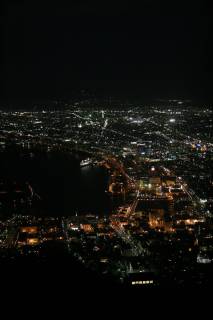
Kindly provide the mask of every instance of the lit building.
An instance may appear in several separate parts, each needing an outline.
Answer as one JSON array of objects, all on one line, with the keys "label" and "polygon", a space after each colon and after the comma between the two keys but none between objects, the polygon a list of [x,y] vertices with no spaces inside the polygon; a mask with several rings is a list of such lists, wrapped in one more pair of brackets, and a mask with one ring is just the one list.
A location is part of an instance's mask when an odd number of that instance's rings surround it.
[{"label": "lit building", "polygon": [[38,233],[38,227],[36,226],[24,226],[26,227],[21,227],[20,229],[20,233],[24,233],[33,234]]},{"label": "lit building", "polygon": [[27,238],[27,245],[38,245],[40,242],[41,241],[37,238]]},{"label": "lit building", "polygon": [[161,183],[161,178],[159,177],[150,177],[149,179],[149,183],[152,185],[160,185]]},{"label": "lit building", "polygon": [[81,229],[86,233],[90,233],[94,232],[94,229],[92,225],[90,224],[80,224]]},{"label": "lit building", "polygon": [[144,287],[153,287],[157,285],[157,280],[155,274],[152,272],[148,272],[144,271],[146,272],[130,272],[126,280],[127,285],[133,287],[139,287],[137,286]]}]

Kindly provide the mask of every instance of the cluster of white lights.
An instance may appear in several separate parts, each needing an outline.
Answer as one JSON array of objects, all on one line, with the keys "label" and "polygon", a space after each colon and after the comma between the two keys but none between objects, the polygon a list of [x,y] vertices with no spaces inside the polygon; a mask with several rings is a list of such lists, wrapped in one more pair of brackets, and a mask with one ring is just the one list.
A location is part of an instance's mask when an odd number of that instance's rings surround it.
[{"label": "cluster of white lights", "polygon": [[153,284],[153,280],[149,280],[145,281],[134,281],[133,280],[132,285],[137,285],[140,284],[138,285],[149,284]]}]

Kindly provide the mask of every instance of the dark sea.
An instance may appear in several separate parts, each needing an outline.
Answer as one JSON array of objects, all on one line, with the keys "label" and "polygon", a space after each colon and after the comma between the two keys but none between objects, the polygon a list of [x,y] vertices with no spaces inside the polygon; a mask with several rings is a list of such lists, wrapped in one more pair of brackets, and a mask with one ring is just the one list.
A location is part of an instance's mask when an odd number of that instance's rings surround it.
[{"label": "dark sea", "polygon": [[39,214],[50,216],[63,216],[79,214],[85,214],[106,215],[111,212],[111,200],[109,195],[106,191],[108,186],[108,182],[109,176],[107,170],[101,167],[93,166],[80,167],[80,160],[78,154],[67,154],[59,152],[44,152],[32,150],[18,150],[12,148],[0,153],[0,181],[12,183],[15,182],[22,185],[27,182],[31,185],[36,196],[36,205],[32,213]]}]

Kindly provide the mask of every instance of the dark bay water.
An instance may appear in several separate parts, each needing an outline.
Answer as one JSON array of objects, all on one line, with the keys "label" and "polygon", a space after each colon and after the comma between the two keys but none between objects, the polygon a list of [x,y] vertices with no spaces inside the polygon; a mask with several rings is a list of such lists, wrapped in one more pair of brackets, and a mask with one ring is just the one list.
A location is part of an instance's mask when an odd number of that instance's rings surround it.
[{"label": "dark bay water", "polygon": [[104,214],[108,214],[111,209],[111,201],[108,194],[106,192],[108,185],[108,173],[105,169],[98,167],[84,167],[80,169],[79,193],[80,199],[76,202],[78,202],[77,206],[79,207],[80,212],[82,212],[86,209],[87,211],[97,213]]},{"label": "dark bay water", "polygon": [[12,150],[0,154],[0,180],[12,181],[17,181],[21,183],[29,182],[36,194],[41,197],[41,201],[37,201],[36,208],[33,213],[58,216],[80,214],[87,214],[89,213],[101,215],[110,213],[111,207],[111,202],[109,196],[105,191],[108,184],[108,172],[103,168],[90,166],[81,168],[79,165],[80,160],[77,155],[64,154],[59,152],[53,152],[49,153],[37,151],[23,151],[10,149]]}]

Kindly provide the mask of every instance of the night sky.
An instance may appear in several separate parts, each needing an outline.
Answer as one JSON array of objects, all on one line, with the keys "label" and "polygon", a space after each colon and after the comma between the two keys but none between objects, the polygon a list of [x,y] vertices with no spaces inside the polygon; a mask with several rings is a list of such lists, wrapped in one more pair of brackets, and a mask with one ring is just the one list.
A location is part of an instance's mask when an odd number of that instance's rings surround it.
[{"label": "night sky", "polygon": [[212,70],[210,63],[212,54],[211,10],[204,1],[186,1],[187,5],[178,1],[161,1],[147,0],[143,1],[137,6],[124,1],[113,1],[117,4],[111,4],[107,1],[99,1],[99,5],[92,1],[79,1],[75,0],[65,5],[58,1],[58,5],[45,1],[45,5],[36,1],[4,1],[1,19],[1,32],[3,48],[1,52],[1,98],[53,98],[58,97],[69,98],[75,90],[85,89],[106,94],[115,94],[126,96],[137,96],[149,98],[187,98],[208,101],[212,100],[211,84]]}]

